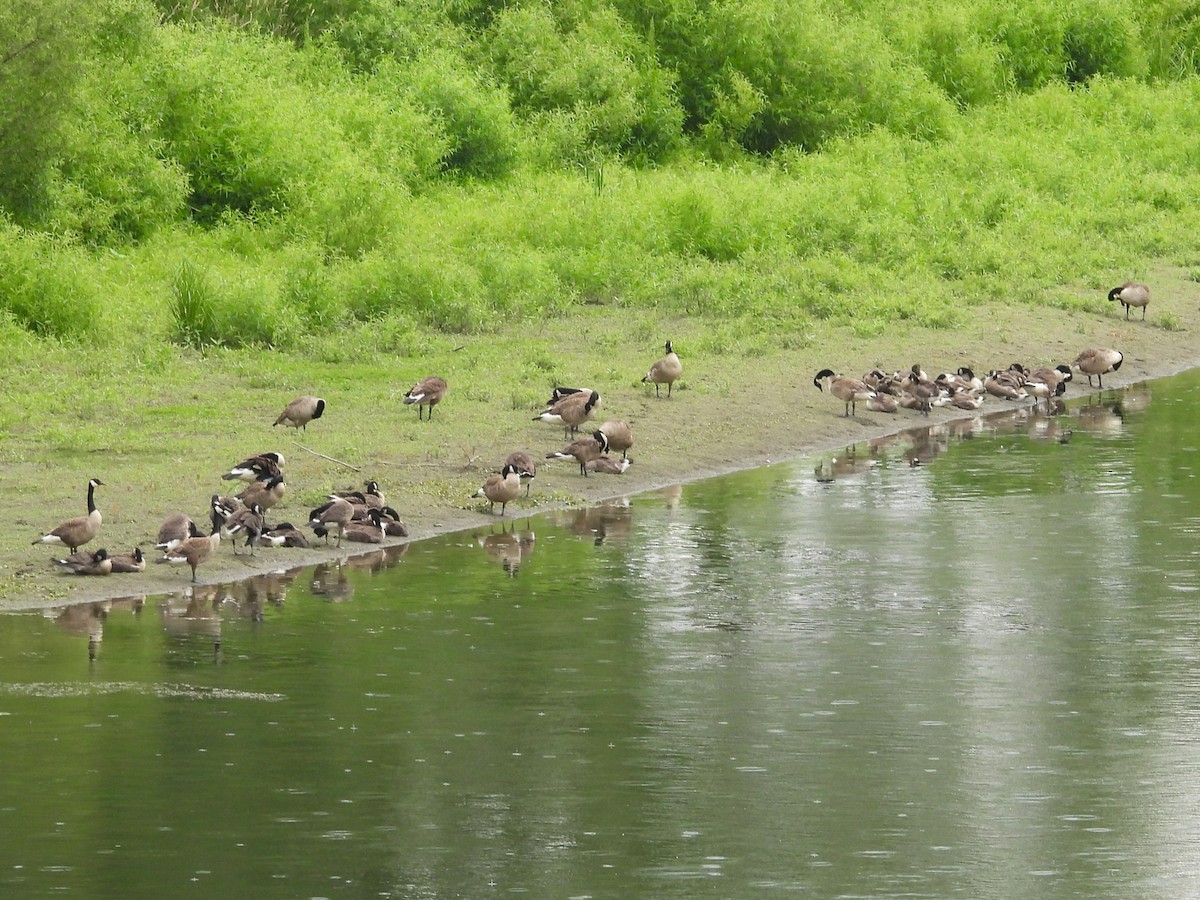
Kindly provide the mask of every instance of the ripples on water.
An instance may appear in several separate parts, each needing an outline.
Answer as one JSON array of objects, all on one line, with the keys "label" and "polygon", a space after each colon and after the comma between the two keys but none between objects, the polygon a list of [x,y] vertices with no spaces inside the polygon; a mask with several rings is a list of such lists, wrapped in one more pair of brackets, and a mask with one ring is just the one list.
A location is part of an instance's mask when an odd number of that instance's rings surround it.
[{"label": "ripples on water", "polygon": [[15,895],[393,896],[737,897],[784,891],[815,896],[1193,896],[1198,862],[1194,838],[1200,651],[1197,592],[1194,378],[1182,378],[1036,414],[1024,409],[911,431],[830,454],[579,510],[566,510],[240,583],[5,618],[0,626],[0,744],[6,780],[1,884]]}]

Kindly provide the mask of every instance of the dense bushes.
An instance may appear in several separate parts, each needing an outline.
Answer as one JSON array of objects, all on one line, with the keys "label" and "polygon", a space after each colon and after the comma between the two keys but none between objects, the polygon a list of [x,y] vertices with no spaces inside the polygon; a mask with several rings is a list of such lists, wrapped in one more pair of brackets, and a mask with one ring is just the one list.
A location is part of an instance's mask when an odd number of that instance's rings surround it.
[{"label": "dense bushes", "polygon": [[559,313],[581,303],[658,309],[667,314],[760,315],[780,329],[821,318],[847,319],[866,333],[898,318],[949,326],[978,298],[1016,296],[1035,303],[1043,286],[1186,245],[1195,226],[1197,90],[1192,81],[1200,28],[1183,0],[1060,0],[884,3],[880,0],[575,0],[569,3],[349,0],[304,5],[216,0],[154,8],[145,0],[0,2],[0,217],[0,311],[32,332],[54,338],[119,340],[128,319],[144,333],[188,345],[313,346],[332,359],[339,330],[348,329],[379,350],[407,346],[422,327],[467,333]]}]

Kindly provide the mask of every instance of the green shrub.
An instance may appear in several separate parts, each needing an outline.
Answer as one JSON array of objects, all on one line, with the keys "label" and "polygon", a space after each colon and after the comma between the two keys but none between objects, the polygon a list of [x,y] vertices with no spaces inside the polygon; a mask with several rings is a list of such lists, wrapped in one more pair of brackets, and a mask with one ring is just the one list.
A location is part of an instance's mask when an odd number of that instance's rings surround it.
[{"label": "green shrub", "polygon": [[0,310],[6,311],[23,327],[36,334],[59,339],[104,339],[102,300],[87,276],[87,257],[82,251],[65,245],[44,235],[24,230],[0,218]]},{"label": "green shrub", "polygon": [[[762,95],[763,107],[740,132],[727,137],[758,153],[770,153],[789,143],[813,151],[835,137],[858,134],[880,125],[898,133],[928,138],[944,135],[953,117],[949,103],[916,66],[898,58],[882,35],[862,19],[834,17],[814,0],[791,0],[779,4],[770,0],[715,5],[708,21],[704,51],[713,61],[714,97],[746,96],[748,88]],[[713,103],[704,113],[710,124],[716,108]]]},{"label": "green shrub", "polygon": [[516,160],[516,136],[506,96],[503,92],[485,82],[458,52],[438,49],[424,55],[404,68],[403,74],[413,98],[441,128],[448,145],[441,160],[444,168],[459,175],[483,179],[497,178],[509,172]]},{"label": "green shrub", "polygon": [[559,124],[569,122],[576,133],[574,140],[561,141],[559,146],[579,148],[567,161],[580,162],[579,150],[596,149],[647,159],[661,159],[681,141],[683,112],[674,95],[675,77],[659,65],[653,52],[612,8],[600,7],[571,22],[559,23],[549,7],[509,7],[497,16],[489,33],[488,47],[495,69],[512,96],[514,108],[520,115],[539,123],[548,116]]},{"label": "green shrub", "polygon": [[214,346],[237,347],[251,345],[266,345],[274,343],[279,326],[270,304],[262,297],[261,286],[244,281],[233,287],[218,276],[211,275],[194,263],[185,260],[179,267],[172,281],[170,308],[173,327],[172,341],[198,349]]}]

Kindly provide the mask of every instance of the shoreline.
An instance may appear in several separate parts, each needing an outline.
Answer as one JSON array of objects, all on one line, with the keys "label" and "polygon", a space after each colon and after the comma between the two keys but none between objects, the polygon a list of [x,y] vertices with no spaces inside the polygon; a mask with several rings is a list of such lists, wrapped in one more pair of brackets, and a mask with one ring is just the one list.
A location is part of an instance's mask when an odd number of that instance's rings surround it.
[{"label": "shoreline", "polygon": [[[604,485],[582,491],[579,502],[549,502],[514,515],[481,517],[472,510],[456,509],[445,517],[454,521],[411,527],[408,538],[387,538],[380,544],[343,543],[342,548],[315,543],[308,549],[257,548],[252,558],[244,550],[236,558],[222,549],[224,565],[219,567],[223,577],[188,580],[181,585],[175,575],[188,569],[168,567],[155,578],[150,556],[146,573],[85,579],[77,595],[66,599],[17,601],[0,605],[0,614],[33,613],[89,604],[190,594],[190,589],[224,587],[265,575],[293,573],[305,568],[334,563],[351,566],[383,552],[404,551],[410,544],[450,534],[470,532],[502,523],[510,526],[536,516],[613,502],[694,482],[772,465],[792,463],[810,456],[841,450],[858,443],[895,437],[909,431],[929,429],[961,421],[1001,417],[1035,405],[1031,399],[972,412],[942,408],[933,410],[928,418],[873,415],[883,423],[845,441],[801,442],[776,455],[743,458],[744,463],[692,469],[682,478],[638,483],[636,489],[618,489],[628,482],[616,477],[593,476]],[[1200,358],[1187,365],[1148,371],[1134,378],[1112,378],[1108,385],[1071,396],[1073,402],[1112,390],[1120,390],[1199,367]],[[157,589],[129,591],[150,582]],[[242,565],[246,570],[235,577],[230,570]]]},{"label": "shoreline", "polygon": [[[897,327],[889,333],[864,339],[843,328],[830,328],[803,346],[752,354],[686,352],[701,339],[685,335],[674,342],[684,362],[683,389],[659,401],[635,379],[612,386],[596,377],[606,401],[595,422],[624,417],[635,429],[634,464],[625,475],[580,477],[573,463],[540,460],[530,500],[520,497],[504,517],[487,515],[486,502],[470,496],[510,449],[525,446],[538,457],[561,445],[562,432],[531,421],[515,400],[504,410],[490,398],[456,398],[453,386],[435,421],[418,427],[397,411],[387,410],[389,427],[403,431],[418,448],[390,448],[389,457],[367,460],[353,478],[376,478],[409,527],[409,537],[375,545],[359,544],[301,549],[257,547],[253,559],[222,546],[213,560],[199,569],[197,586],[227,585],[257,576],[354,558],[452,532],[469,532],[546,513],[592,505],[694,481],[801,458],[908,431],[1007,412],[1034,402],[1008,403],[991,398],[975,413],[939,407],[929,417],[906,411],[842,418],[842,403],[812,387],[813,372],[825,367],[858,374],[877,365],[890,370],[920,362],[930,372],[972,363],[976,370],[1005,367],[1012,361],[1070,363],[1084,346],[1113,346],[1126,353],[1121,370],[1105,377],[1105,392],[1200,367],[1200,287],[1180,270],[1162,267],[1153,280],[1162,299],[1150,312],[1170,313],[1173,327],[1124,320],[1111,304],[1097,303],[1093,314],[1004,306],[979,307],[969,327],[933,332]],[[96,578],[57,573],[45,547],[25,547],[10,575],[0,612],[30,612],[133,597],[179,595],[192,587],[188,568],[155,565],[153,549],[145,573]],[[96,471],[111,488],[97,499],[106,517],[104,538],[92,543],[122,553],[155,532],[162,516],[176,505],[177,484],[138,485],[143,467],[133,458]],[[288,472],[297,485],[270,521],[301,521],[312,499],[348,479],[346,472],[292,448],[318,442],[318,436],[303,432],[303,442],[267,429],[276,448],[288,451]],[[211,467],[236,461],[223,446],[214,446],[199,466],[189,495],[212,493]],[[461,446],[473,402],[490,429],[479,445]],[[45,520],[43,498],[18,518],[18,546]],[[1081,377],[1068,384],[1067,403],[1098,393]],[[321,447],[344,459],[337,446]],[[591,336],[583,329],[584,352]],[[333,412],[345,401],[330,401]]]}]

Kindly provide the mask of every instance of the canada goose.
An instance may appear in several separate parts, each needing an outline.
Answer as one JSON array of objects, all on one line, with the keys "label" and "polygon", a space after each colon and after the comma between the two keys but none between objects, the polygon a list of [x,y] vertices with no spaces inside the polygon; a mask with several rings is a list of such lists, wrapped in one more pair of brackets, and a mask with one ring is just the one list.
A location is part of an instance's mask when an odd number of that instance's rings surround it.
[{"label": "canada goose", "polygon": [[222,480],[240,480],[248,482],[252,482],[263,478],[281,474],[285,460],[283,454],[273,451],[246,458],[231,467],[230,471],[222,475]]},{"label": "canada goose", "polygon": [[1093,375],[1097,377],[1099,387],[1103,388],[1102,375],[1119,369],[1123,361],[1123,354],[1119,351],[1107,348],[1089,348],[1081,352],[1073,362],[1072,367],[1078,369],[1088,377],[1090,387]]},{"label": "canada goose", "polygon": [[422,407],[429,407],[429,419],[431,420],[434,407],[442,400],[447,390],[447,384],[445,380],[436,376],[430,376],[419,381],[406,392],[403,403],[407,405],[418,404],[419,421],[422,417]]},{"label": "canada goose", "polygon": [[203,536],[189,515],[180,511],[170,515],[164,520],[158,532],[155,545],[159,549],[167,549],[191,537]]},{"label": "canada goose", "polygon": [[557,424],[564,426],[564,437],[576,431],[582,423],[593,417],[595,409],[601,404],[600,394],[590,389],[583,389],[566,395],[532,419]]},{"label": "canada goose", "polygon": [[264,511],[273,507],[281,501],[286,492],[287,486],[282,475],[276,475],[263,480],[255,481],[236,496],[244,506],[251,506],[258,505]]},{"label": "canada goose", "polygon": [[1029,395],[1024,387],[1025,378],[1013,369],[990,372],[984,383],[984,389],[988,393],[1006,400],[1019,400],[1024,399]]},{"label": "canada goose", "polygon": [[972,410],[979,409],[982,405],[984,401],[984,397],[982,393],[976,393],[970,390],[960,388],[953,391],[950,398],[950,404],[956,408],[966,410]]},{"label": "canada goose", "polygon": [[1144,321],[1147,307],[1150,301],[1150,292],[1148,286],[1137,282],[1130,281],[1110,290],[1107,295],[1109,301],[1118,301],[1125,307],[1125,317],[1128,321],[1131,307],[1139,305],[1142,309],[1142,320]]},{"label": "canada goose", "polygon": [[282,522],[272,527],[265,525],[257,543],[272,546],[280,546],[296,548],[307,548],[309,543],[305,535],[301,532],[290,522]]},{"label": "canada goose", "polygon": [[586,465],[588,471],[605,474],[622,475],[633,463],[633,461],[624,457],[618,460],[605,456],[590,460]]},{"label": "canada goose", "polygon": [[894,397],[884,393],[880,393],[876,392],[873,396],[869,397],[866,402],[866,406],[868,410],[887,413],[893,413],[897,412],[899,405],[898,400]]},{"label": "canada goose", "polygon": [[163,556],[155,562],[176,565],[188,565],[191,569],[193,582],[197,581],[196,573],[197,567],[209,559],[218,549],[221,538],[219,527],[215,527],[210,536],[192,537],[165,551]]},{"label": "canada goose", "polygon": [[139,546],[130,554],[119,554],[109,557],[112,573],[137,573],[145,570],[145,558]]},{"label": "canada goose", "polygon": [[682,365],[679,358],[673,350],[671,341],[667,340],[665,344],[666,355],[654,363],[642,379],[642,383],[654,383],[656,391],[656,397],[660,396],[660,385],[665,383],[668,387],[668,398],[670,398],[673,384],[682,374]]},{"label": "canada goose", "polygon": [[1069,367],[1061,364],[1052,368],[1048,367],[1040,367],[1032,371],[1027,375],[1024,387],[1028,393],[1040,399],[1045,399],[1049,402],[1051,398],[1060,396],[1066,392],[1066,383],[1071,380],[1073,376]]},{"label": "canada goose", "polygon": [[241,500],[237,497],[222,496],[215,494],[211,497],[209,509],[210,521],[214,530],[220,528],[229,517],[244,506]]},{"label": "canada goose", "polygon": [[623,459],[627,457],[627,451],[633,446],[633,438],[631,429],[628,423],[622,420],[608,420],[598,427],[605,434],[609,443],[609,452],[621,451]]},{"label": "canada goose", "polygon": [[579,393],[588,389],[582,388],[577,388],[561,386],[556,386],[552,391],[550,399],[546,401],[545,406],[549,407],[570,394]]},{"label": "canada goose", "polygon": [[405,524],[401,521],[398,512],[393,508],[388,506],[380,510],[381,514],[380,523],[387,535],[395,537],[408,537],[408,530]]},{"label": "canada goose", "polygon": [[243,532],[246,536],[245,545],[249,548],[252,556],[254,547],[265,528],[262,506],[258,503],[253,503],[232,513],[224,522],[224,527],[227,535],[232,539],[234,552],[237,556],[236,535]]},{"label": "canada goose", "polygon": [[869,400],[875,393],[860,379],[843,376],[838,376],[830,369],[823,369],[816,374],[813,383],[819,390],[824,391],[822,379],[830,379],[830,393],[845,404],[844,418],[856,413],[856,402]]},{"label": "canada goose", "polygon": [[370,480],[365,483],[365,491],[334,492],[328,495],[328,499],[339,498],[350,501],[355,506],[354,521],[362,521],[368,518],[367,513],[372,509],[381,509],[387,504],[377,482]]},{"label": "canada goose", "polygon": [[891,378],[888,374],[881,369],[876,367],[864,374],[861,380],[867,385],[870,390],[877,392],[888,392],[888,388]]},{"label": "canada goose", "polygon": [[[340,547],[347,525],[353,520],[354,506],[347,500],[340,498],[335,498],[310,512],[308,521],[310,525],[319,536],[324,537],[327,544],[330,530],[336,528],[338,532],[338,546]],[[319,526],[321,530],[317,531]]]},{"label": "canada goose", "polygon": [[102,517],[94,502],[94,492],[96,487],[105,484],[98,479],[93,478],[88,481],[87,500],[88,515],[69,519],[61,523],[48,533],[30,543],[59,543],[67,546],[73,555],[79,547],[93,539],[98,533],[102,523]]},{"label": "canada goose", "polygon": [[272,425],[276,426],[282,424],[306,430],[306,426],[310,421],[321,418],[326,407],[326,401],[321,398],[310,396],[300,396],[289,403]]},{"label": "canada goose", "polygon": [[523,451],[514,451],[506,458],[505,465],[514,467],[526,489],[526,496],[529,496],[531,485],[536,476],[536,464],[531,455]]},{"label": "canada goose", "polygon": [[559,451],[555,451],[546,455],[546,459],[564,459],[573,458],[579,463],[581,475],[587,476],[587,463],[607,452],[609,448],[608,439],[604,432],[596,430],[589,436],[581,437]]},{"label": "canada goose", "polygon": [[78,575],[102,576],[111,574],[113,570],[112,560],[108,556],[106,549],[101,548],[94,552],[80,551],[67,558],[57,560],[58,564]]},{"label": "canada goose", "polygon": [[521,485],[520,472],[512,465],[506,463],[499,474],[490,475],[474,496],[484,496],[489,502],[489,513],[494,513],[494,505],[498,502],[502,504],[501,517],[505,512],[507,503],[515,499],[519,494]]},{"label": "canada goose", "polygon": [[[355,542],[377,544],[382,542],[385,533],[380,521],[382,513],[380,509],[370,509],[365,521],[353,521],[345,526],[344,536],[345,540]],[[313,530],[318,536],[322,536],[322,530],[330,526],[316,526]]]}]

